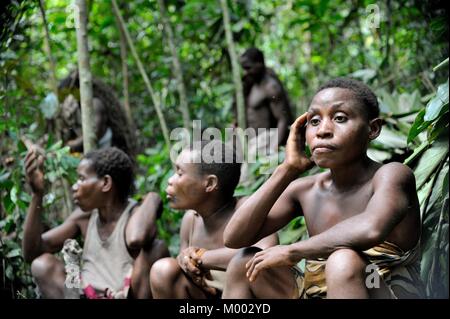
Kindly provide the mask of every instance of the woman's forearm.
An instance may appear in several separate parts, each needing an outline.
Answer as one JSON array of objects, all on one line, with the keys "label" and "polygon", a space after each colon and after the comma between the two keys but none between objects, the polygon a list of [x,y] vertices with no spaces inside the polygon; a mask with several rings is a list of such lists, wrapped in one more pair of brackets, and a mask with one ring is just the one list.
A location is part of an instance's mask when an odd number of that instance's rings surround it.
[{"label": "woman's forearm", "polygon": [[43,231],[43,226],[41,218],[43,197],[41,194],[34,194],[33,192],[31,203],[30,203],[24,225],[23,242],[22,247],[24,258],[26,262],[31,262],[38,256],[42,253],[42,240],[41,236]]},{"label": "woman's forearm", "polygon": [[259,239],[258,236],[269,212],[276,201],[291,182],[297,178],[300,172],[282,164],[277,167],[275,171],[269,179],[251,196],[236,210],[229,222],[224,232],[224,241],[226,246],[232,248],[239,248],[252,245]]}]

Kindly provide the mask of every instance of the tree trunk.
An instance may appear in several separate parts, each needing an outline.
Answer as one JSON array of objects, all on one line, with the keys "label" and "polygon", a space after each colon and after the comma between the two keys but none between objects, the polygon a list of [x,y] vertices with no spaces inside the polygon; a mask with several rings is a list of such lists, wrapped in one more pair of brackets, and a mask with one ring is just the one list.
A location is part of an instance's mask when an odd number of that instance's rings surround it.
[{"label": "tree trunk", "polygon": [[155,107],[160,123],[164,138],[170,150],[170,142],[168,130],[166,122],[163,114],[160,107],[160,103],[154,92],[149,79],[145,71],[141,61],[137,53],[133,43],[121,15],[119,9],[115,0],[112,0],[113,8],[115,12],[119,19],[120,25],[124,33],[129,47],[136,62],[140,72],[146,85],[146,87],[149,92]]},{"label": "tree trunk", "polygon": [[236,92],[236,99],[238,122],[238,126],[245,130],[246,127],[245,110],[243,90],[239,64],[236,54],[233,40],[228,9],[227,5],[226,0],[219,0],[222,8],[224,28],[225,30],[229,54],[230,55],[234,84]]},{"label": "tree trunk", "polygon": [[[39,5],[43,21],[44,31],[45,31],[44,44],[47,56],[49,61],[50,73],[50,86],[52,91],[55,95],[58,107],[58,109],[55,115],[55,134],[58,140],[61,140],[61,123],[59,115],[59,104],[57,83],[55,62],[52,54],[51,49],[50,42],[51,44],[50,36],[46,19],[45,8],[44,0],[40,0]],[[64,218],[68,217],[70,213],[73,209],[70,193],[71,193],[69,184],[67,180],[63,178],[59,181],[62,183],[64,196],[65,210],[62,217]]]},{"label": "tree trunk", "polygon": [[87,9],[85,0],[76,0],[76,5],[77,9],[76,16],[78,23],[75,25],[77,36],[78,63],[80,88],[80,98],[82,118],[83,146],[84,154],[96,148],[96,142],[94,118],[93,101],[92,76],[90,71],[88,45],[87,32]]},{"label": "tree trunk", "polygon": [[171,52],[175,75],[177,83],[177,87],[179,95],[180,104],[180,108],[183,118],[184,127],[189,130],[191,122],[187,100],[186,92],[181,65],[175,45],[173,31],[168,18],[164,2],[164,0],[158,0],[160,11],[162,21],[166,32],[167,38]]}]

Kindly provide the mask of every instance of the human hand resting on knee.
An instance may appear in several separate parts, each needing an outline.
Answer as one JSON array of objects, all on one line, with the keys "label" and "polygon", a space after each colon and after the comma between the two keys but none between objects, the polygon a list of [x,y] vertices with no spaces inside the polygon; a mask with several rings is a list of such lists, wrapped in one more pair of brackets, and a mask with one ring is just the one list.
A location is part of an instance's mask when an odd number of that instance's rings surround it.
[{"label": "human hand resting on knee", "polygon": [[246,275],[250,282],[253,282],[257,277],[260,271],[264,269],[272,268],[273,267],[288,266],[290,267],[295,265],[299,261],[294,259],[290,251],[290,245],[278,245],[273,247],[267,248],[255,254],[252,259],[247,262],[246,267],[247,271]]},{"label": "human hand resting on knee", "polygon": [[207,285],[205,279],[211,279],[211,275],[209,269],[205,269],[201,267],[202,263],[201,257],[206,250],[207,249],[190,246],[184,249],[180,253],[177,257],[178,264],[186,275],[198,286],[205,291],[211,294],[216,295],[216,289]]}]

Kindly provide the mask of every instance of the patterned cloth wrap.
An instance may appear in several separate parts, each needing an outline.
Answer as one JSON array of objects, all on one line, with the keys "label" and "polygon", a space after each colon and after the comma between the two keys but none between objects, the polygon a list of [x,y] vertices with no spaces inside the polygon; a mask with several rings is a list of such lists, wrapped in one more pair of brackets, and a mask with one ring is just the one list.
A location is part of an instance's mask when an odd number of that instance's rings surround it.
[{"label": "patterned cloth wrap", "polygon": [[66,276],[64,291],[64,299],[77,299],[81,298],[94,299],[123,299],[127,298],[131,283],[132,268],[126,276],[125,276],[123,288],[119,291],[113,291],[109,289],[106,289],[103,294],[98,294],[90,284],[83,282],[81,275],[81,258],[83,250],[75,239],[67,239],[64,244],[63,248],[61,252],[63,256],[65,266]]},{"label": "patterned cloth wrap", "polygon": [[[364,251],[360,254],[366,260],[368,264],[374,264],[381,279],[386,284],[389,295],[385,297],[395,299],[402,298],[413,299],[420,298],[424,298],[424,285],[420,278],[420,247],[419,243],[411,250],[405,252],[395,244],[386,241],[370,249]],[[297,289],[294,293],[294,298],[308,299],[319,298],[326,298],[327,292],[325,273],[326,259],[321,258],[316,260],[306,260],[304,273],[297,267],[293,267],[296,278],[297,285]]]}]

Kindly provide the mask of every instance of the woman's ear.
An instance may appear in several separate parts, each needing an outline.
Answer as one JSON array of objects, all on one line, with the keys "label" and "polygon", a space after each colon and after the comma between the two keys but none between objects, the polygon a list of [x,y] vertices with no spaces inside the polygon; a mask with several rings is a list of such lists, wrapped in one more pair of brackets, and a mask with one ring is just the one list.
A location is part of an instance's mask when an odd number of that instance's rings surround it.
[{"label": "woman's ear", "polygon": [[219,189],[218,178],[216,175],[211,174],[211,175],[206,176],[205,183],[205,191],[208,192],[212,192]]},{"label": "woman's ear", "polygon": [[369,125],[369,139],[372,140],[376,139],[379,135],[381,131],[383,122],[383,120],[379,118],[375,118],[375,119],[370,120]]},{"label": "woman's ear", "polygon": [[105,175],[104,177],[103,175],[101,182],[102,180],[102,191],[104,192],[108,192],[112,189],[113,181],[111,176],[109,175]]}]

